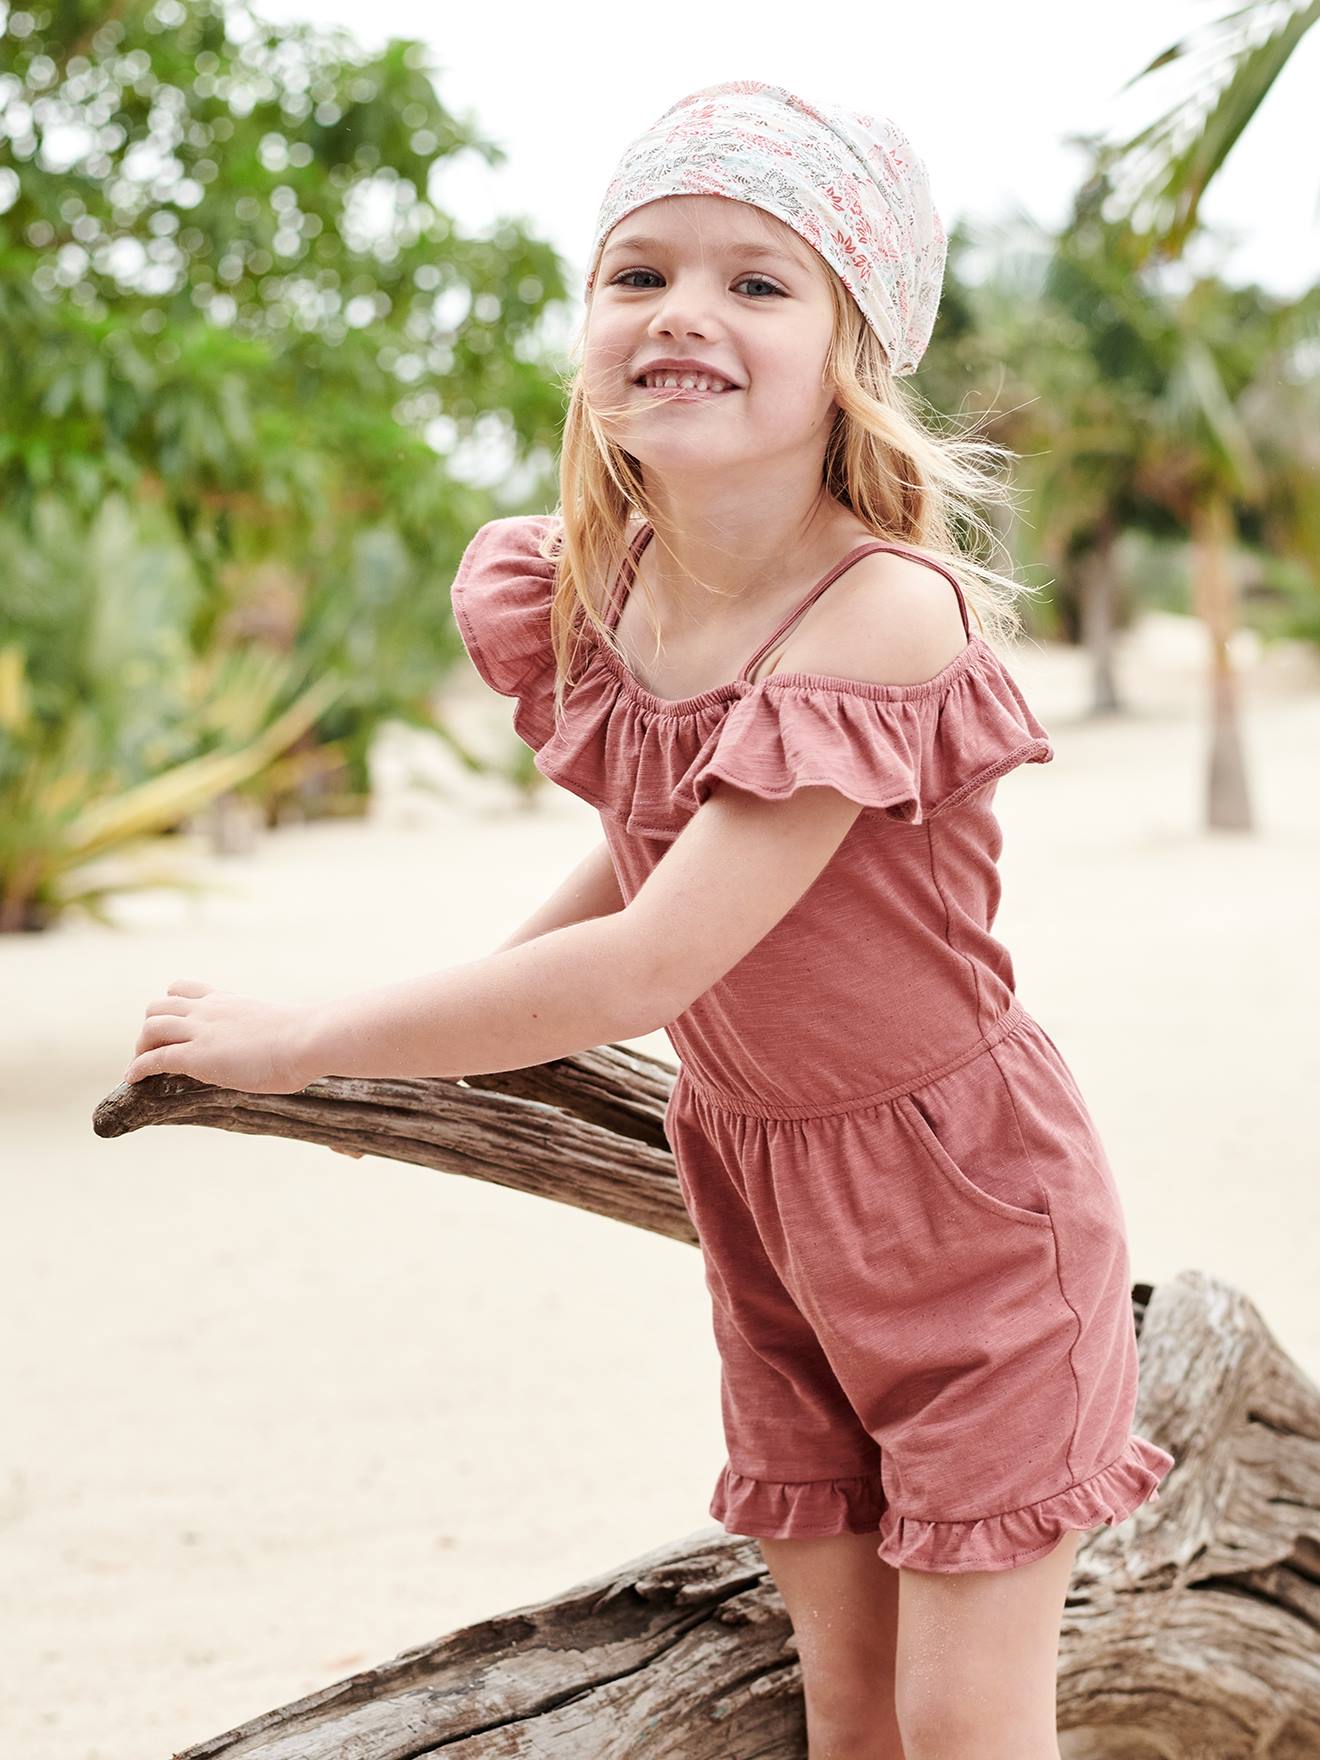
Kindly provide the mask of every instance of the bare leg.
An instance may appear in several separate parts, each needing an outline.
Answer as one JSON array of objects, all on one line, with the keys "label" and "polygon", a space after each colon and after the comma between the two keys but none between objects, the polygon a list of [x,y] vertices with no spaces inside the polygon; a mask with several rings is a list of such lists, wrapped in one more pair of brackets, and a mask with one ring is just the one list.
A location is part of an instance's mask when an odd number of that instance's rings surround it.
[{"label": "bare leg", "polygon": [[876,1535],[844,1535],[821,1538],[759,1540],[760,1549],[792,1621],[801,1663],[810,1760],[906,1760],[897,1723],[894,1691],[899,1609],[899,1571],[878,1558]]},{"label": "bare leg", "polygon": [[1059,1760],[1056,1701],[1059,1640],[1064,1600],[1081,1534],[1070,1530],[1046,1557],[1001,1571],[958,1573],[901,1571],[896,1668],[896,1701],[906,1760]]}]

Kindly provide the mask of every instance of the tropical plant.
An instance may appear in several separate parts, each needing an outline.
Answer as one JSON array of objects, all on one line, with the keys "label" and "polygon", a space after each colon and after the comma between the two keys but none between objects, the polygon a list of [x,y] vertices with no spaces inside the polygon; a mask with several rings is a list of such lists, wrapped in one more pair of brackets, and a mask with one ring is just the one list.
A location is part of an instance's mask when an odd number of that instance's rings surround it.
[{"label": "tropical plant", "polygon": [[1127,214],[1136,261],[1180,258],[1200,225],[1200,208],[1206,192],[1275,87],[1284,70],[1320,16],[1319,0],[1247,0],[1202,29],[1167,46],[1125,84],[1124,91],[1174,65],[1197,63],[1185,94],[1157,119],[1127,139],[1102,148],[1098,168],[1118,188],[1117,207]]},{"label": "tropical plant", "polygon": [[450,161],[469,153],[498,165],[504,152],[438,99],[429,50],[405,40],[365,55],[343,33],[265,23],[241,0],[127,0],[114,8],[76,0],[57,9],[9,9],[0,19],[0,492],[6,570],[0,581],[0,638],[15,703],[0,760],[0,809],[10,829],[7,921],[46,920],[72,892],[41,890],[72,858],[61,822],[36,805],[72,766],[71,795],[98,799],[215,752],[221,742],[206,716],[234,698],[205,691],[216,658],[244,639],[283,658],[263,701],[272,717],[297,682],[332,674],[339,681],[301,741],[332,742],[357,793],[367,792],[370,739],[385,719],[444,730],[433,706],[438,681],[461,649],[448,612],[448,583],[471,530],[505,508],[482,481],[503,472],[519,502],[550,480],[560,398],[538,331],[565,291],[557,254],[515,222],[469,237],[434,199]]},{"label": "tropical plant", "polygon": [[4,638],[0,650],[0,931],[43,928],[74,906],[109,921],[103,902],[111,892],[158,884],[191,885],[185,876],[140,862],[145,838],[179,825],[224,792],[245,784],[298,740],[343,693],[343,679],[324,669],[309,686],[302,661],[254,644],[216,641],[199,657],[187,636],[199,589],[190,554],[164,511],[113,493],[90,520],[80,519],[64,498],[49,491],[34,503],[31,533],[11,521],[0,525],[0,545],[6,557]]}]

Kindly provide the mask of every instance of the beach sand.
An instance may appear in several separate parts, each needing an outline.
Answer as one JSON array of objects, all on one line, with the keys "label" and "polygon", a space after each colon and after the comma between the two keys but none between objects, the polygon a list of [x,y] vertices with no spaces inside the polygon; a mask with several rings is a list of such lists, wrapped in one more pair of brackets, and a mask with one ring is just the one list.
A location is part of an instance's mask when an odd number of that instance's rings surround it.
[{"label": "beach sand", "polygon": [[[101,1142],[89,1118],[128,1063],[147,1003],[180,976],[289,1001],[329,996],[480,957],[512,931],[600,834],[593,810],[552,788],[529,810],[500,782],[466,776],[438,743],[390,728],[377,753],[381,792],[370,820],[284,827],[243,856],[212,857],[200,836],[168,840],[171,860],[228,888],[200,900],[155,892],[117,905],[118,930],[81,923],[0,941],[5,1409],[0,1465],[6,1751],[29,1760],[152,1760],[461,1625],[546,1596],[665,1541],[711,1527],[706,1507],[723,1455],[709,1308],[697,1250],[549,1202],[382,1159],[350,1160],[317,1147],[175,1126]],[[1055,762],[1014,772],[998,786],[1004,896],[995,931],[1012,951],[1019,996],[1059,1043],[1099,1124],[1125,1201],[1135,1278],[1156,1282],[1197,1266],[1245,1290],[1293,1358],[1320,1377],[1320,1323],[1309,1276],[1320,1201],[1311,1106],[1320,1074],[1316,905],[1320,858],[1320,671],[1309,652],[1241,644],[1244,735],[1258,829],[1248,836],[1202,830],[1207,745],[1203,632],[1188,620],[1155,615],[1123,639],[1121,720],[1088,720],[1085,656],[1027,646],[1011,667],[1056,742]],[[461,731],[491,747],[508,740],[509,705],[463,673],[445,693]],[[673,1059],[662,1033],[636,1043]]]}]

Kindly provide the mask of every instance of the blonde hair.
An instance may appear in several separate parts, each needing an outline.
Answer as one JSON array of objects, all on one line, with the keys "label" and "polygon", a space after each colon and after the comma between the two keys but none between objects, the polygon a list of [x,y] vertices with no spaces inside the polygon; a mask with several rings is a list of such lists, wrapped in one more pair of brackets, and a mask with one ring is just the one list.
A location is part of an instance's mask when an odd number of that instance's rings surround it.
[{"label": "blonde hair", "polygon": [[[891,374],[883,345],[833,270],[814,252],[809,253],[829,284],[834,310],[833,332],[822,375],[838,406],[825,452],[823,486],[881,541],[899,544],[943,562],[958,579],[985,639],[1010,643],[1024,632],[1016,601],[1039,591],[991,568],[958,539],[965,532],[977,549],[998,543],[995,529],[979,510],[982,505],[1012,506],[1015,492],[996,467],[1007,466],[1018,455],[993,440],[972,437],[975,423],[959,434],[922,419],[920,409],[931,410]],[[587,628],[627,664],[605,618],[611,591],[628,550],[630,518],[654,523],[639,461],[607,435],[601,419],[624,411],[592,404],[579,362],[590,314],[589,307],[572,350],[578,364],[564,376],[567,406],[559,470],[560,501],[539,553],[557,562],[551,605],[551,639],[556,665],[554,708],[558,719]]]}]

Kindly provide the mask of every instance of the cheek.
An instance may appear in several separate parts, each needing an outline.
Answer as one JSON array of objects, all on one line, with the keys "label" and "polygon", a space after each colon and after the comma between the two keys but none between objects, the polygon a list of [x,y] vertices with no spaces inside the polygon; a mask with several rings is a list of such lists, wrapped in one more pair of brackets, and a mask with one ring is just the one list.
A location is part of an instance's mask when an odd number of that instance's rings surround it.
[{"label": "cheek", "polygon": [[583,350],[583,370],[594,379],[619,373],[638,352],[638,340],[634,328],[622,314],[599,311],[592,314],[584,339]]},{"label": "cheek", "polygon": [[829,406],[829,396],[817,380],[805,376],[798,370],[786,371],[782,369],[777,373],[770,369],[757,376],[750,374],[749,390],[745,395],[749,413],[754,419],[772,422],[784,431],[809,430],[819,421],[822,409]]},{"label": "cheek", "polygon": [[747,347],[738,356],[745,368],[748,385],[749,411],[792,426],[811,428],[831,399],[822,382],[825,358],[823,345],[813,329],[795,330],[786,325],[770,345]]}]

